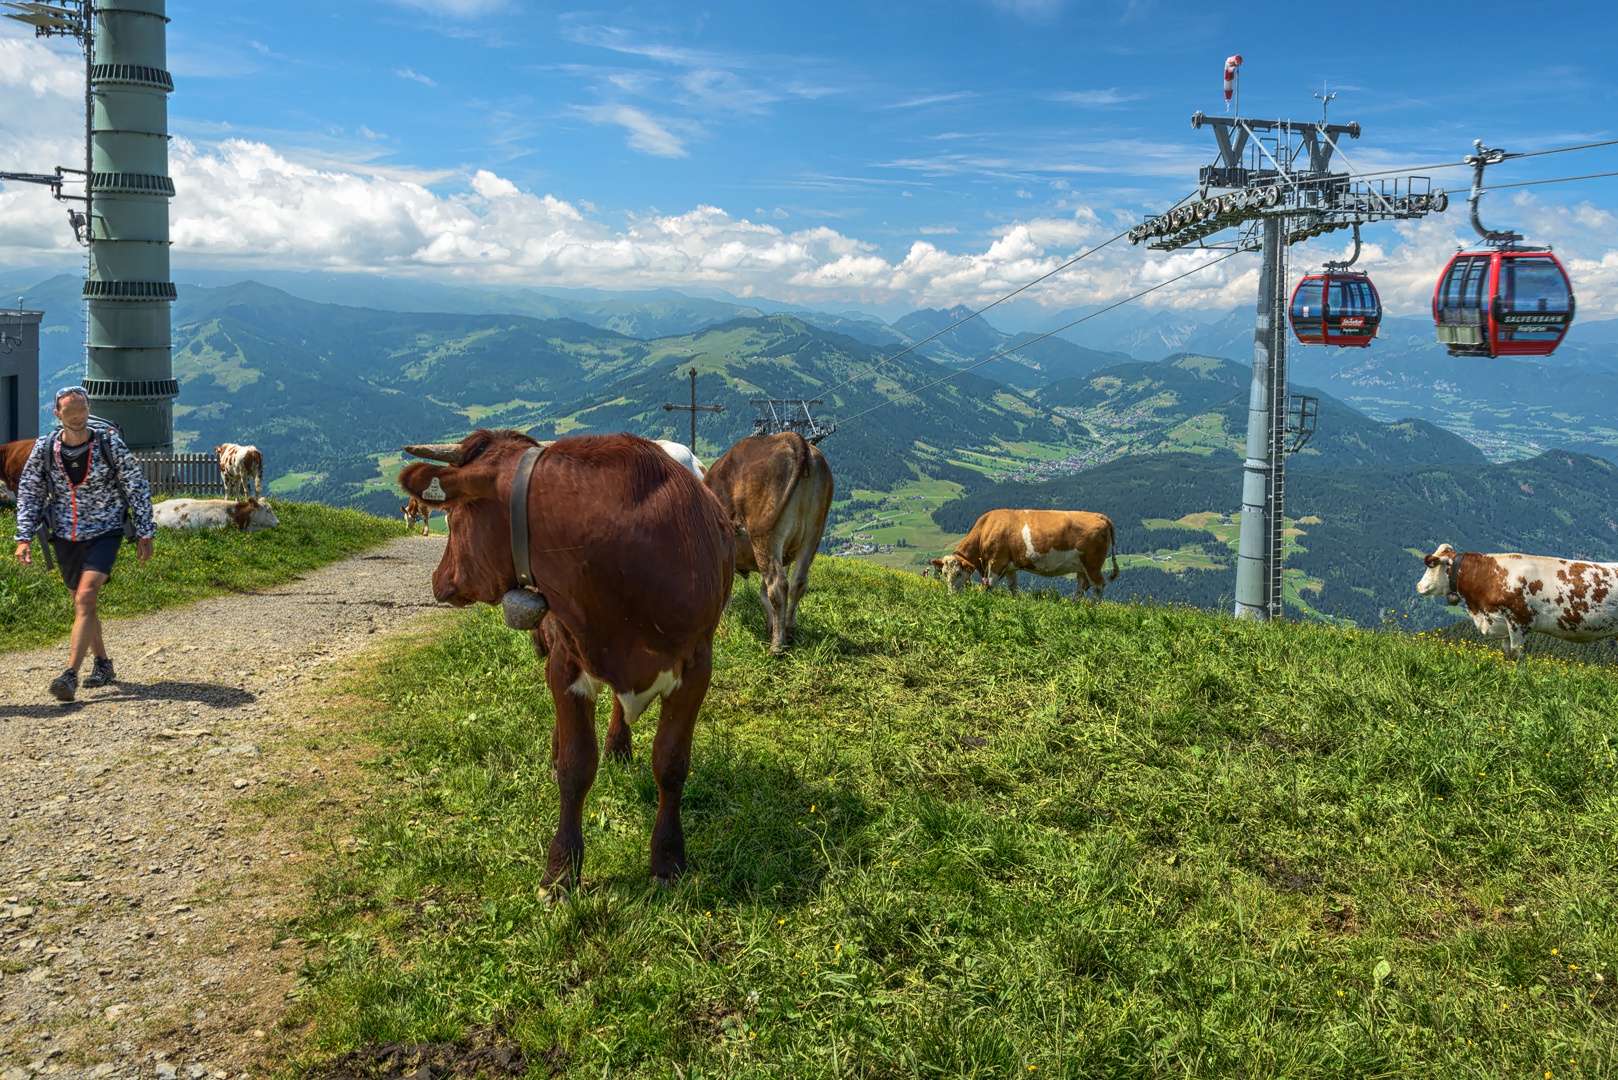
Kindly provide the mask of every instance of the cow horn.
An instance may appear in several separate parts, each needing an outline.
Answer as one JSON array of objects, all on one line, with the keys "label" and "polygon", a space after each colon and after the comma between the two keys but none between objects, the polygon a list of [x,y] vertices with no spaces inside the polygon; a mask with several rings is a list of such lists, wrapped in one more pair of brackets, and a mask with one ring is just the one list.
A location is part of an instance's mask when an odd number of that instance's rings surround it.
[{"label": "cow horn", "polygon": [[460,465],[463,461],[459,443],[431,443],[430,444],[408,445],[402,447],[405,453],[421,458],[440,461],[452,465]]}]

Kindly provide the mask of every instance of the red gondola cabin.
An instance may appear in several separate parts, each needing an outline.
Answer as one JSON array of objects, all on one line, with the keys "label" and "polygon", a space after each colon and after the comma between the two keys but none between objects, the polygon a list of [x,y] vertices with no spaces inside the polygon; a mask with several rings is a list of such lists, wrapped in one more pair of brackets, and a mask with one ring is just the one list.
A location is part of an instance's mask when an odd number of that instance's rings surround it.
[{"label": "red gondola cabin", "polygon": [[1453,256],[1437,283],[1432,304],[1438,342],[1455,356],[1547,356],[1556,350],[1574,317],[1575,302],[1571,286],[1562,264],[1548,251],[1465,251]]},{"label": "red gondola cabin", "polygon": [[1295,289],[1290,306],[1290,320],[1293,331],[1301,343],[1356,347],[1368,346],[1377,333],[1382,313],[1379,296],[1369,277],[1360,272],[1329,272],[1322,274],[1305,276]]}]

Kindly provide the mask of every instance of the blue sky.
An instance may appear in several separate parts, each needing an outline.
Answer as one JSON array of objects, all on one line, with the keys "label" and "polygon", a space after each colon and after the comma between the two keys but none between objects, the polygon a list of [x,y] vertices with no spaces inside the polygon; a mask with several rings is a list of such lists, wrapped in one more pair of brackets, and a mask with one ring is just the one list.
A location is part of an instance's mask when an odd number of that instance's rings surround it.
[{"label": "blue sky", "polygon": [[[176,135],[176,265],[369,270],[489,283],[704,287],[808,301],[888,306],[976,299],[1031,276],[1185,194],[1212,153],[1212,136],[1189,128],[1191,111],[1223,112],[1220,72],[1226,54],[1242,53],[1244,114],[1315,118],[1322,84],[1337,92],[1331,118],[1360,121],[1366,134],[1343,148],[1358,169],[1459,159],[1475,137],[1518,151],[1618,136],[1610,50],[1618,18],[1613,4],[1472,4],[1395,17],[1307,25],[1304,13],[1330,7],[1051,0],[943,0],[874,4],[652,4],[590,9],[508,0],[360,0],[350,3],[170,0],[171,127]],[[1496,193],[1486,216],[1539,233],[1588,267],[1580,299],[1600,309],[1618,303],[1617,179]],[[43,169],[65,154],[73,116],[68,52],[46,53],[19,29],[0,30],[0,105],[0,160],[0,168]],[[1467,234],[1463,211],[1424,224],[1369,232],[1368,262],[1383,262],[1394,306],[1418,307],[1442,256]],[[27,266],[67,255],[58,209],[13,185],[0,188],[0,262]],[[1048,307],[1108,299],[1190,264],[1125,248],[1040,296]],[[1157,300],[1206,307],[1248,301],[1250,268],[1230,264]],[[1502,182],[1618,169],[1618,147],[1515,163],[1501,169]],[[1452,189],[1465,183],[1458,170],[1433,175]]]}]

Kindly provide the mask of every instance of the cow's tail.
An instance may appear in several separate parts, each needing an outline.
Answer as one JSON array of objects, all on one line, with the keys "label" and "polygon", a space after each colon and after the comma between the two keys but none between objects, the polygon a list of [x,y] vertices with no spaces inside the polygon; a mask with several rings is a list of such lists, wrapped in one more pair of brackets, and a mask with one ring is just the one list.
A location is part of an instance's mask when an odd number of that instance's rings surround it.
[{"label": "cow's tail", "polygon": [[794,494],[800,482],[808,477],[811,465],[808,442],[796,432],[791,432],[795,437],[789,440],[793,453],[793,466],[781,504],[782,513],[790,505]]},{"label": "cow's tail", "polygon": [[1119,575],[1119,569],[1116,556],[1116,529],[1109,518],[1108,525],[1109,541],[1112,570],[1108,580],[1115,581]]}]

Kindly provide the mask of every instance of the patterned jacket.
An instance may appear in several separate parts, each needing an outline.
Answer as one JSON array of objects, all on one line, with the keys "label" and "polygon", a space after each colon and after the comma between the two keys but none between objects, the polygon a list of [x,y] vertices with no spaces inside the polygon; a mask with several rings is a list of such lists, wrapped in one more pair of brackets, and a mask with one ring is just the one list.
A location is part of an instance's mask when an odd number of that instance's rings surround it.
[{"label": "patterned jacket", "polygon": [[[92,434],[106,433],[112,449],[113,462],[105,461],[100,438],[91,438],[89,467],[83,484],[74,489],[68,479],[59,455],[60,429],[40,436],[27,460],[18,483],[16,521],[18,542],[31,539],[46,521],[57,539],[86,540],[122,531],[126,490],[131,500],[137,535],[141,540],[156,537],[150,490],[139,464],[116,431],[91,423]],[[53,498],[47,501],[46,472],[48,468]]]}]

